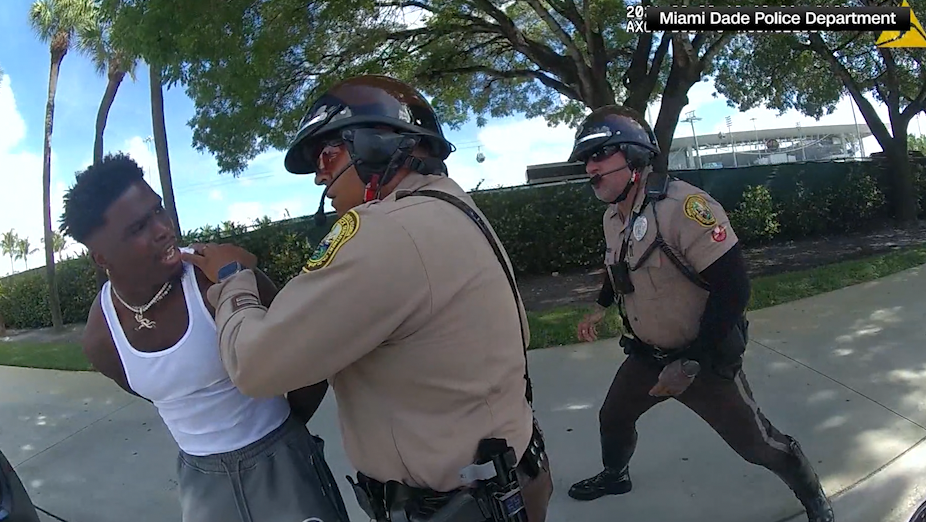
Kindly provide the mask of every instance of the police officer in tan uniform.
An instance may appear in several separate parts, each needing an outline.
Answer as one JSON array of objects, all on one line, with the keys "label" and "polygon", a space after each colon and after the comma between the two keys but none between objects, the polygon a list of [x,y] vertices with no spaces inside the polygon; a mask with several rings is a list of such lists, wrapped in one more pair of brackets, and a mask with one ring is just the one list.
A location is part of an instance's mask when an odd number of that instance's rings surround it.
[{"label": "police officer in tan uniform", "polygon": [[603,219],[607,250],[605,256],[606,278],[594,310],[578,325],[579,340],[594,341],[606,309],[616,302],[626,333],[620,341],[628,356],[616,374],[600,412],[600,433],[604,471],[571,487],[569,496],[583,501],[630,491],[629,463],[637,441],[636,420],[654,405],[673,397],[702,417],[743,459],[771,470],[787,484],[803,504],[810,522],[833,522],[834,514],[814,470],[794,439],[778,431],[759,410],[742,369],[742,357],[747,341],[745,310],[749,300],[750,285],[738,239],[722,207],[707,193],[689,184],[652,170],[652,161],[660,151],[649,125],[638,113],[624,107],[610,106],[593,111],[580,126],[569,162],[584,162],[597,198],[609,204]]},{"label": "police officer in tan uniform", "polygon": [[234,383],[246,394],[265,398],[327,379],[335,393],[346,452],[359,475],[354,488],[361,506],[376,520],[429,520],[431,512],[449,522],[517,521],[544,522],[553,485],[541,434],[533,417],[525,351],[529,338],[527,320],[508,257],[485,218],[465,191],[448,177],[444,161],[454,148],[444,137],[435,112],[414,88],[385,76],[360,76],[343,81],[321,96],[311,107],[285,159],[286,169],[295,174],[313,174],[340,217],[297,277],[283,287],[269,309],[260,305],[253,272],[254,256],[232,245],[201,245],[187,258],[218,283],[207,294],[215,308],[222,357]]}]

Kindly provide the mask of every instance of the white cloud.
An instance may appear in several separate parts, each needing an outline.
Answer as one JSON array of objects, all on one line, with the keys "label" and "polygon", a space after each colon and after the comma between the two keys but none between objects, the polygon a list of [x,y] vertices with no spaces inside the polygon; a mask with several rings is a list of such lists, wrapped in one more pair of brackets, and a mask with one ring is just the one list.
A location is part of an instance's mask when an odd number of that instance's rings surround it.
[{"label": "white cloud", "polygon": [[220,201],[223,199],[223,195],[222,191],[217,189],[213,189],[210,193],[209,195],[209,199],[213,201]]},{"label": "white cloud", "polygon": [[[685,113],[692,111],[696,111],[704,105],[723,98],[715,98],[711,95],[715,92],[713,81],[700,81],[692,86],[687,94],[689,102],[682,110],[680,114],[684,117]],[[648,105],[646,114],[643,116],[653,127],[661,109],[661,99],[657,99],[656,101]],[[677,127],[675,135],[680,136],[679,132]]]},{"label": "white cloud", "polygon": [[[531,165],[566,161],[570,152],[575,131],[566,126],[549,127],[541,117],[533,119],[485,125],[477,134],[477,145],[465,145],[452,154],[447,161],[450,177],[454,179],[466,190],[471,190],[483,179],[481,188],[520,185],[526,183],[526,166]],[[477,163],[476,158],[480,146],[486,158],[483,163]]]},{"label": "white cloud", "polygon": [[[6,74],[0,81],[0,137],[0,182],[4,188],[0,192],[0,232],[12,229],[20,236],[30,239],[31,247],[39,250],[27,257],[28,267],[33,268],[44,265],[44,253],[42,240],[44,233],[42,186],[42,156],[25,151],[22,146],[28,130],[25,122],[18,110],[13,90],[15,82]],[[52,153],[52,206],[51,213],[53,228],[57,228],[58,220],[62,211],[62,197],[65,185],[60,179],[70,177],[62,174],[59,169],[56,155]],[[11,270],[8,255],[5,262],[0,261],[0,274],[8,275]],[[13,263],[17,272],[25,269],[26,264],[20,260]],[[33,132],[41,136],[42,131],[41,122],[33,126]]]},{"label": "white cloud", "polygon": [[123,146],[119,150],[123,152],[133,159],[142,168],[145,173],[145,179],[155,192],[162,195],[157,164],[157,158],[154,151],[153,138],[149,137],[134,136],[124,142]]}]

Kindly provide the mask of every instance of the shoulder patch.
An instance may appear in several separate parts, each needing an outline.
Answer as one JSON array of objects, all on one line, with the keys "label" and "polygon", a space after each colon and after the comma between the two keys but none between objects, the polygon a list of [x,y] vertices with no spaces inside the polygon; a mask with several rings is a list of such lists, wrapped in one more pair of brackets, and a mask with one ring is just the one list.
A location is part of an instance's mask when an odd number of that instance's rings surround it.
[{"label": "shoulder patch", "polygon": [[687,217],[695,221],[704,227],[709,228],[713,227],[716,223],[716,219],[708,203],[704,197],[698,194],[691,194],[686,197],[684,204],[684,212]]},{"label": "shoulder patch", "polygon": [[355,210],[351,210],[336,221],[327,235],[320,241],[312,255],[303,269],[303,272],[308,272],[320,269],[329,265],[334,258],[340,248],[344,244],[354,236],[360,227],[360,219],[358,214]]}]

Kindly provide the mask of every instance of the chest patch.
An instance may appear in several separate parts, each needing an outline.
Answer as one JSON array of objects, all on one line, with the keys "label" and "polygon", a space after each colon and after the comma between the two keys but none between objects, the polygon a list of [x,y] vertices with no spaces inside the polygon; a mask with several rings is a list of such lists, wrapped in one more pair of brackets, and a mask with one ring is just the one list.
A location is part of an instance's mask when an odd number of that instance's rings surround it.
[{"label": "chest patch", "polygon": [[340,248],[355,235],[360,225],[359,215],[353,209],[336,221],[329,232],[319,243],[314,252],[303,269],[303,272],[308,272],[320,269],[329,265],[334,258]]},{"label": "chest patch", "polygon": [[648,222],[646,217],[641,215],[635,221],[633,227],[633,236],[636,241],[641,241],[645,237],[648,227]]},{"label": "chest patch", "polygon": [[684,204],[685,215],[690,219],[694,220],[702,226],[708,228],[713,227],[716,223],[716,219],[712,212],[708,203],[704,197],[698,194],[693,194],[686,197]]}]

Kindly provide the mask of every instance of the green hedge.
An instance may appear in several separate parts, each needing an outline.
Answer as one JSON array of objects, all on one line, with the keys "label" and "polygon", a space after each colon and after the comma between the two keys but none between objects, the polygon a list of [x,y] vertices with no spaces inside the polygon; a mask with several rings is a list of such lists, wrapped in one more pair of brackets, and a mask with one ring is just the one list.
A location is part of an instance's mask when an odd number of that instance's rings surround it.
[{"label": "green hedge", "polygon": [[[735,231],[746,245],[842,233],[859,229],[890,216],[885,204],[884,163],[874,162],[824,162],[682,172],[672,173],[707,190],[728,209]],[[585,181],[557,185],[524,187],[473,192],[473,196],[504,243],[519,274],[544,274],[600,264],[603,252],[602,218],[605,208]],[[272,223],[266,218],[248,227],[232,223],[187,232],[182,242],[234,242],[255,253],[269,276],[280,285],[298,274],[315,245],[328,230],[335,217],[329,216],[326,226],[315,227],[311,216]],[[0,315],[11,328],[32,328],[50,325],[43,267],[0,280]],[[57,276],[64,320],[69,323],[84,321],[95,293],[94,273],[86,256],[58,263]],[[926,167],[917,164],[915,172],[921,212],[926,208]]]}]

